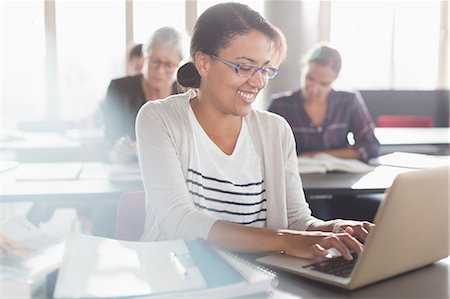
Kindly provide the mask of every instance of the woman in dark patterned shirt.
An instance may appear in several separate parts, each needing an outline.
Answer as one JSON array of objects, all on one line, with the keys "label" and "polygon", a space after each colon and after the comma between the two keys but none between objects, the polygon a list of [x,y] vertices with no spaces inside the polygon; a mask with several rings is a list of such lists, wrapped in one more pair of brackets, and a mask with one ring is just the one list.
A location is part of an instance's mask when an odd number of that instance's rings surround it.
[{"label": "woman in dark patterned shirt", "polygon": [[321,45],[312,49],[305,58],[302,73],[301,89],[274,95],[269,110],[286,118],[293,130],[297,145],[297,151],[298,155],[312,156],[320,152],[343,158],[351,158],[365,161],[379,154],[379,143],[374,134],[374,124],[369,114],[366,106],[360,94],[356,92],[335,91],[331,86],[339,74],[341,67],[341,58],[338,51],[328,46]]}]

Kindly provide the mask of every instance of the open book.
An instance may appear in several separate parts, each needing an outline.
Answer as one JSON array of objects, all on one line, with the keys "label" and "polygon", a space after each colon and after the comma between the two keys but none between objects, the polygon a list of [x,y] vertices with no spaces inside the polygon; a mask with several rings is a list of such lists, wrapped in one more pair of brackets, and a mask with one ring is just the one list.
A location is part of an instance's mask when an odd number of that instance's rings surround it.
[{"label": "open book", "polygon": [[275,276],[235,257],[211,246],[205,241],[199,239],[190,241],[175,240],[156,242],[145,242],[123,241],[105,238],[82,235],[73,235],[68,238],[66,245],[66,250],[58,276],[54,294],[54,298],[101,298],[139,296],[163,298],[226,298],[267,292],[271,290],[275,280]]},{"label": "open book", "polygon": [[374,169],[374,167],[359,160],[353,159],[343,159],[339,158],[323,153],[312,156],[314,157],[298,157],[298,165],[300,173],[324,173],[333,171],[355,173],[362,173],[369,172]]},{"label": "open book", "polygon": [[24,217],[17,217],[1,224],[0,245],[0,257],[1,277],[0,298],[47,298],[46,282],[47,276],[59,267],[62,257],[64,249],[63,241],[47,234],[41,231],[33,225]]}]

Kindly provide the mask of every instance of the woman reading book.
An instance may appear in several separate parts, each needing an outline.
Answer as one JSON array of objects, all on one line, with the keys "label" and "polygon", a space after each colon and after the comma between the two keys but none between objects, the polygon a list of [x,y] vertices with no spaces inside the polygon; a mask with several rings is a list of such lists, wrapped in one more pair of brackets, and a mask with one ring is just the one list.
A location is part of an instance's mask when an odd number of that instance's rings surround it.
[{"label": "woman reading book", "polygon": [[[340,158],[348,158],[366,161],[378,155],[379,151],[379,143],[374,133],[374,123],[360,94],[356,92],[337,91],[332,88],[332,84],[337,78],[340,72],[342,63],[340,54],[337,50],[326,45],[318,45],[310,50],[303,60],[301,89],[277,94],[272,96],[273,100],[268,110],[285,117],[293,129],[296,142],[298,156],[313,156],[318,153],[325,153]],[[353,141],[349,143],[348,134],[353,134]]]},{"label": "woman reading book", "polygon": [[257,95],[275,75],[286,54],[285,38],[281,32],[258,13],[245,5],[237,3],[225,3],[210,7],[197,20],[191,42],[192,62],[183,65],[178,71],[178,83],[193,90],[185,93],[171,96],[162,101],[147,102],[138,113],[136,129],[138,153],[146,195],[146,225],[142,240],[192,239],[200,237],[228,249],[245,252],[269,252],[276,251],[295,256],[309,258],[326,255],[329,248],[334,247],[347,259],[352,259],[350,252],[360,253],[363,248],[362,244],[373,225],[368,222],[341,220],[323,221],[313,217],[305,200],[298,169],[294,138],[288,123],[277,115],[251,108]]}]

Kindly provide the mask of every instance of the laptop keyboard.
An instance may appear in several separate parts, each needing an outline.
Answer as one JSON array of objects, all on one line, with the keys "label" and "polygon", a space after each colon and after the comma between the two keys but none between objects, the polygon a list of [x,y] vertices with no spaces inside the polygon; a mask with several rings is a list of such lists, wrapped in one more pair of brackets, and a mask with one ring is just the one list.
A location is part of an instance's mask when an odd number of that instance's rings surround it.
[{"label": "laptop keyboard", "polygon": [[346,260],[341,256],[327,259],[323,261],[303,266],[303,268],[309,268],[313,270],[345,278],[349,277],[355,264],[357,259],[357,255],[353,253],[353,260]]}]

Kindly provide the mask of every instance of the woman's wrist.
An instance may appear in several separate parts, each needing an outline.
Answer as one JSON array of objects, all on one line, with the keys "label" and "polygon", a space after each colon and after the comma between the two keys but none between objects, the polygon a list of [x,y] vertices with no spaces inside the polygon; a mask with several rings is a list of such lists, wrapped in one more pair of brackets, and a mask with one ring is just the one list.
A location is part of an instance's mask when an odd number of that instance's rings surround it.
[{"label": "woman's wrist", "polygon": [[278,248],[275,250],[283,254],[286,253],[287,249],[286,235],[285,233],[281,231],[277,231],[275,237],[275,248]]}]

